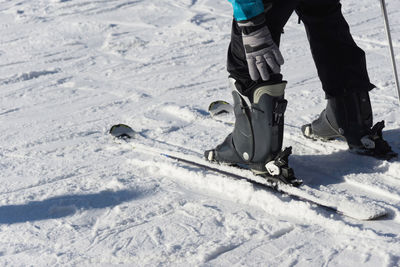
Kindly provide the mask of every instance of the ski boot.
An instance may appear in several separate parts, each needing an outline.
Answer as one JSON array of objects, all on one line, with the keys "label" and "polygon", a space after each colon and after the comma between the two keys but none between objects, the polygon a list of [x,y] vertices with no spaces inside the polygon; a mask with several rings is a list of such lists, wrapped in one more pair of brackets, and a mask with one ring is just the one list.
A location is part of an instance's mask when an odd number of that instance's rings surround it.
[{"label": "ski boot", "polygon": [[346,140],[350,151],[359,154],[371,156],[380,159],[388,160],[397,156],[397,153],[393,152],[389,144],[382,138],[382,130],[384,127],[384,121],[379,122],[372,127],[373,118],[372,117],[372,110],[368,91],[363,92],[354,92],[341,96],[328,99],[327,107],[321,113],[319,117],[310,124],[302,125],[302,131],[304,136],[314,140],[318,139],[326,141],[339,138]]},{"label": "ski boot", "polygon": [[296,178],[293,171],[288,165],[288,158],[291,153],[291,147],[281,151],[283,139],[284,113],[288,102],[284,98],[284,90],[287,82],[283,82],[276,84],[264,84],[253,90],[250,97],[243,96],[237,88],[237,82],[232,78],[230,78],[230,84],[233,90],[232,92],[234,103],[233,107],[235,116],[235,123],[233,132],[227,136],[223,143],[219,145],[214,149],[205,151],[205,157],[208,161],[239,166],[244,166],[250,169],[257,175],[263,176],[270,182],[276,182],[298,186],[302,182]]}]

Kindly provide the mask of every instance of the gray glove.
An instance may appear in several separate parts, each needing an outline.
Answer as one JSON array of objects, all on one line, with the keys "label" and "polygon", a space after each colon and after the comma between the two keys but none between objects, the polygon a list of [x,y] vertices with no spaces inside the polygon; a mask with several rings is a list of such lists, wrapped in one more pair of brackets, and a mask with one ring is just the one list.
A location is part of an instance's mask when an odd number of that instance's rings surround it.
[{"label": "gray glove", "polygon": [[246,59],[248,64],[249,72],[251,79],[255,81],[261,77],[263,81],[269,80],[270,76],[267,65],[273,73],[280,73],[280,66],[285,62],[278,47],[274,42],[268,28],[263,21],[258,25],[251,21],[241,22],[239,20],[238,24],[242,29],[243,43],[246,55]]}]

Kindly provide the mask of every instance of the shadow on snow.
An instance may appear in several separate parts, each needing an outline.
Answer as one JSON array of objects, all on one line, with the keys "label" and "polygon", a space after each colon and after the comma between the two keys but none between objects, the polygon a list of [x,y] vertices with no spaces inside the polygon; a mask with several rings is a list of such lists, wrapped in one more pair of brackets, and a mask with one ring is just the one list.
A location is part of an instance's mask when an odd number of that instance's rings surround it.
[{"label": "shadow on snow", "polygon": [[98,193],[77,195],[68,195],[51,198],[39,201],[32,201],[24,204],[14,205],[0,206],[0,224],[10,224],[60,218],[72,215],[78,211],[93,209],[99,209],[116,206],[124,202],[143,197],[143,192],[126,190],[121,190],[119,191],[103,191]]},{"label": "shadow on snow", "polygon": [[[328,154],[293,155],[290,158],[291,165],[294,169],[298,177],[304,180],[307,184],[324,185],[340,183],[344,181],[344,176],[352,174],[373,174],[384,173],[388,170],[389,166],[388,164],[383,164],[385,161],[366,156],[359,155],[351,153],[347,150],[340,150],[336,152]],[[383,132],[384,137],[389,143],[394,151],[400,154],[399,143],[400,129],[396,129]],[[388,162],[396,162],[400,160],[398,156],[397,158],[392,159]]]}]

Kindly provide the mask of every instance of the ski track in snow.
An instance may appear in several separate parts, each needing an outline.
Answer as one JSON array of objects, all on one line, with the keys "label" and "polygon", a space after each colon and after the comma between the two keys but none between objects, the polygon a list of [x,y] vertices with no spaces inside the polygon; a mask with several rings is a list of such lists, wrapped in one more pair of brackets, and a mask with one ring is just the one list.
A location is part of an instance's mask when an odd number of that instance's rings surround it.
[{"label": "ski track in snow", "polygon": [[[299,127],[315,118],[324,107],[325,101],[308,46],[303,26],[297,24],[297,16],[291,18],[282,37],[282,50],[286,62],[281,71],[289,82],[286,95],[289,105],[286,114],[285,146],[293,146],[292,164],[296,172],[309,186],[359,202],[372,201],[390,211],[389,217],[376,221],[362,222],[341,216],[286,196],[258,189],[245,182],[237,182],[200,169],[186,167],[175,162],[142,154],[127,147],[114,144],[106,133],[112,124],[121,122],[129,124],[138,132],[181,149],[185,148],[200,152],[216,145],[233,129],[231,124],[212,120],[207,113],[208,104],[216,99],[231,100],[225,67],[226,51],[230,36],[231,7],[227,0],[95,0],[64,0],[0,1],[0,151],[0,266],[90,265],[185,266],[190,264],[199,266],[400,266],[400,161],[384,162],[349,154],[343,142],[310,142],[302,137]],[[371,92],[375,121],[386,120],[385,137],[396,151],[400,153],[400,112],[387,51],[387,44],[378,2],[370,0],[362,1],[343,1],[343,9],[357,43],[366,51],[370,77],[377,88]],[[387,1],[396,56],[400,60],[400,35],[399,2]]]}]

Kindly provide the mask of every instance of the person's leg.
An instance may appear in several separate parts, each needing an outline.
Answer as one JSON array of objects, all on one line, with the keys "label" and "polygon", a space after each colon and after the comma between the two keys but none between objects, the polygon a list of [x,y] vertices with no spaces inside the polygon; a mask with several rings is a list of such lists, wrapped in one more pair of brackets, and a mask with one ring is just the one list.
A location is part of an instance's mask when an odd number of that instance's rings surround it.
[{"label": "person's leg", "polygon": [[[380,157],[388,154],[393,155],[390,146],[382,139],[381,128],[379,132],[371,131],[377,127],[371,128],[373,123],[372,110],[369,93],[374,87],[370,82],[367,71],[365,55],[364,51],[357,46],[351,35],[349,27],[342,14],[340,0],[301,0],[296,10],[305,26],[315,64],[327,98],[327,107],[315,121],[302,127],[303,133],[306,137],[328,139],[339,137],[344,137],[348,143],[349,148],[358,152]],[[372,146],[369,139],[376,143]]]},{"label": "person's leg", "polygon": [[[239,90],[243,95],[250,96],[253,89],[263,82],[261,81],[252,81],[249,74],[242,38],[241,30],[235,20],[232,21],[231,40],[228,50],[227,61],[227,69],[231,77],[237,81]],[[282,32],[284,26],[296,7],[298,0],[283,1],[279,0],[271,1],[272,7],[265,15],[266,21],[274,41],[279,47]],[[278,83],[282,81],[282,75],[278,74],[271,76],[271,81]]]},{"label": "person's leg", "polygon": [[[284,98],[284,93],[286,82],[282,82],[282,74],[271,74],[271,79],[267,81],[251,81],[242,41],[241,30],[235,21],[233,21],[231,42],[228,53],[228,70],[230,74],[230,84],[234,101],[235,125],[232,133],[228,135],[224,142],[214,149],[205,152],[206,158],[211,161],[234,164],[246,164],[257,174],[286,183],[294,183],[295,178],[292,169],[288,167],[288,157],[291,152],[289,148],[281,152],[283,137],[283,117],[287,102]],[[282,5],[282,1],[276,1],[271,9],[265,14],[268,27],[274,40],[278,44],[283,27],[295,6]],[[293,3],[298,0],[286,2]]]},{"label": "person's leg", "polygon": [[368,91],[373,89],[374,85],[370,83],[369,77],[367,71],[365,55],[364,51],[357,46],[351,35],[349,27],[341,11],[341,5],[339,0],[301,0],[296,11],[305,26],[312,53],[323,88],[326,94],[327,98],[339,96],[356,91]]}]

